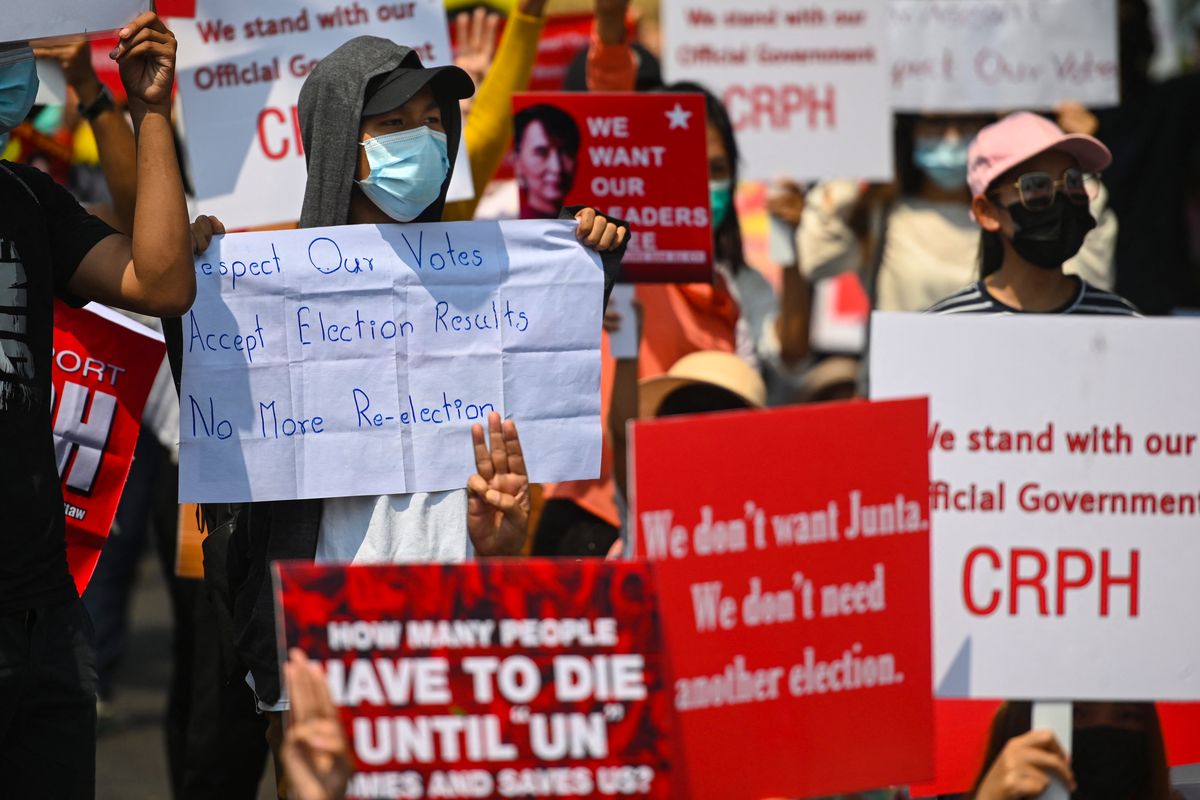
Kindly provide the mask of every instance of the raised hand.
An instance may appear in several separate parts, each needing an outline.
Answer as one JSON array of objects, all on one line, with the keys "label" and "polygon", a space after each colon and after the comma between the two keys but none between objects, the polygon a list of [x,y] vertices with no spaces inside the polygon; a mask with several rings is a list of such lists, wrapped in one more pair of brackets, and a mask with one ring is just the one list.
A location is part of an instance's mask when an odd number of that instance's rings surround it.
[{"label": "raised hand", "polygon": [[349,779],[353,770],[349,749],[341,721],[319,668],[297,649],[292,649],[284,669],[290,705],[289,720],[280,754],[290,785],[289,796],[302,800],[339,800],[344,797]]},{"label": "raised hand", "polygon": [[455,31],[455,64],[467,72],[478,87],[482,82],[494,59],[497,42],[497,33],[501,17],[481,6],[470,12],[461,12],[454,17]]},{"label": "raised hand", "polygon": [[486,441],[483,426],[473,425],[472,432],[477,471],[468,481],[468,530],[477,553],[482,556],[518,555],[523,548],[528,534],[530,503],[528,478],[515,423],[511,420],[501,421],[500,414],[493,412],[488,415],[488,435]]},{"label": "raised hand", "polygon": [[146,11],[119,32],[117,45],[109,56],[118,62],[120,74],[131,104],[139,101],[145,105],[169,108],[175,69],[177,44],[174,36],[155,13]]}]

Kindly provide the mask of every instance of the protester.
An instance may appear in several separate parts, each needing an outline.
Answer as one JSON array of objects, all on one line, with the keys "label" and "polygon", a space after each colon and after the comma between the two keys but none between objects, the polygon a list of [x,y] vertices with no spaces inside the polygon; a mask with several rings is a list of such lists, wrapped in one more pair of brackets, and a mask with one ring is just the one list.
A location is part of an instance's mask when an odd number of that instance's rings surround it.
[{"label": "protester", "polygon": [[[0,430],[6,455],[0,468],[0,491],[9,516],[0,540],[0,766],[6,791],[18,796],[92,797],[95,772],[96,673],[90,625],[66,565],[62,496],[51,438],[50,371],[54,295],[78,304],[84,298],[151,315],[179,315],[188,309],[195,295],[186,205],[170,125],[170,96],[175,64],[175,39],[154,13],[145,13],[121,30],[112,56],[119,64],[137,134],[137,202],[132,240],[81,209],[68,193],[35,169],[1,163],[0,267],[10,288],[6,302],[14,336],[0,340]],[[20,43],[0,49],[0,132],[6,133],[25,119],[39,86],[31,48]]]},{"label": "protester", "polygon": [[[968,186],[968,147],[980,129],[992,119],[985,115],[897,115],[895,130],[896,185],[861,186],[851,181],[820,182],[811,190],[798,233],[799,264],[805,275],[815,282],[849,270],[859,275],[875,309],[887,311],[921,311],[974,278],[977,227],[971,217],[972,188]],[[1112,264],[1117,225],[1116,217],[1106,206],[1103,187],[1090,200],[1098,228],[1089,235],[1081,251],[1066,261],[1065,272],[1079,275],[1097,287],[1112,289],[1114,271]],[[1071,133],[1094,124],[1094,118],[1075,105],[1064,107],[1060,120],[1073,124]]]},{"label": "protester", "polygon": [[968,149],[968,183],[972,196],[971,211],[980,229],[979,259],[981,279],[930,307],[932,313],[1013,313],[1026,312],[1136,315],[1136,309],[1122,298],[1066,273],[1063,265],[1077,254],[1096,222],[1089,210],[1089,202],[1095,195],[1096,180],[1092,174],[1108,167],[1112,155],[1096,138],[1082,134],[1066,134],[1049,120],[1028,112],[1017,112],[981,130]]},{"label": "protester", "polygon": [[1014,800],[1037,797],[1056,779],[1069,789],[1073,798],[1080,800],[1164,800],[1177,796],[1171,790],[1162,733],[1154,703],[1077,702],[1073,704],[1074,719],[1069,757],[1051,731],[1044,729],[1031,730],[1032,705],[1028,702],[1008,702],[1001,705],[993,721],[984,762],[970,795],[973,800]]},{"label": "protester", "polygon": [[[473,427],[477,471],[465,489],[437,493],[258,503],[225,511],[224,519],[209,521],[212,531],[229,530],[227,562],[216,566],[218,583],[230,588],[237,646],[262,709],[275,711],[284,708],[279,682],[269,563],[282,558],[315,559],[320,562],[458,561],[473,553],[483,556],[516,554],[524,546],[529,508],[528,482],[515,424],[491,414],[486,439],[482,426]],[[358,37],[337,48],[312,71],[301,92],[299,108],[309,174],[301,220],[302,228],[347,224],[437,221],[441,217],[462,127],[459,101],[474,92],[469,77],[458,67],[425,68],[415,51],[376,37]],[[607,287],[612,285],[627,232],[588,208],[575,213],[580,241],[604,254]],[[221,224],[196,225],[197,250],[205,249],[212,234],[224,232]],[[465,548],[456,530],[470,534]],[[274,746],[278,746],[278,720],[275,716]]]}]

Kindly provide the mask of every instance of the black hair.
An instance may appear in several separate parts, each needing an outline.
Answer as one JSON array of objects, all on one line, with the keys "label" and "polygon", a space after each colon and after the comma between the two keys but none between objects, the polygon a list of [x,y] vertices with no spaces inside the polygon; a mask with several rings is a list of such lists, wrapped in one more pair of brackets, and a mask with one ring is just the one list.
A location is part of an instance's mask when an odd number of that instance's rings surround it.
[{"label": "black hair", "polygon": [[[727,110],[720,99],[702,85],[691,82],[680,82],[663,87],[661,91],[673,93],[698,94],[704,96],[708,123],[715,128],[722,141],[730,163],[730,175],[731,191],[738,186],[740,157],[733,125]],[[729,210],[720,226],[714,229],[714,255],[717,260],[729,265],[735,275],[746,265],[739,219],[735,205],[731,203]]]},{"label": "black hair", "polygon": [[575,121],[569,114],[558,107],[546,104],[538,104],[521,109],[514,117],[514,150],[519,150],[524,135],[530,123],[537,121],[550,137],[572,152],[578,152],[581,140],[580,131]]},{"label": "black hair", "polygon": [[745,400],[735,393],[716,385],[704,383],[685,384],[671,392],[662,400],[657,413],[658,418],[685,414],[706,413],[747,409],[749,406]]}]

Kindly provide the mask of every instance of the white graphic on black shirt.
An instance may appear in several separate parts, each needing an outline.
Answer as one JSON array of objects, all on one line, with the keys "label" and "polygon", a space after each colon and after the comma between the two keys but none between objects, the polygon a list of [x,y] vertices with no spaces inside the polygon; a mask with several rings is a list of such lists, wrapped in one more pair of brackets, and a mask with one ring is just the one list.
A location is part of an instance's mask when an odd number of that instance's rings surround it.
[{"label": "white graphic on black shirt", "polygon": [[27,274],[14,242],[0,238],[0,411],[15,410],[28,411],[32,409],[36,398],[34,364],[28,336],[28,288]]}]

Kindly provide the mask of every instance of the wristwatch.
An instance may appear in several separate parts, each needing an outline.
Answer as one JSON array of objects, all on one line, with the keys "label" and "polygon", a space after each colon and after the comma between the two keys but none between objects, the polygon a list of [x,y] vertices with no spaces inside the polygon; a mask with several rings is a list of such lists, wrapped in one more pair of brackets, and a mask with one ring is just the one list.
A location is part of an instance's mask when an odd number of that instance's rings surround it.
[{"label": "wristwatch", "polygon": [[87,121],[92,122],[101,114],[116,107],[115,106],[114,98],[106,85],[101,84],[99,91],[96,97],[90,104],[86,105],[80,103],[78,107],[79,112]]}]

